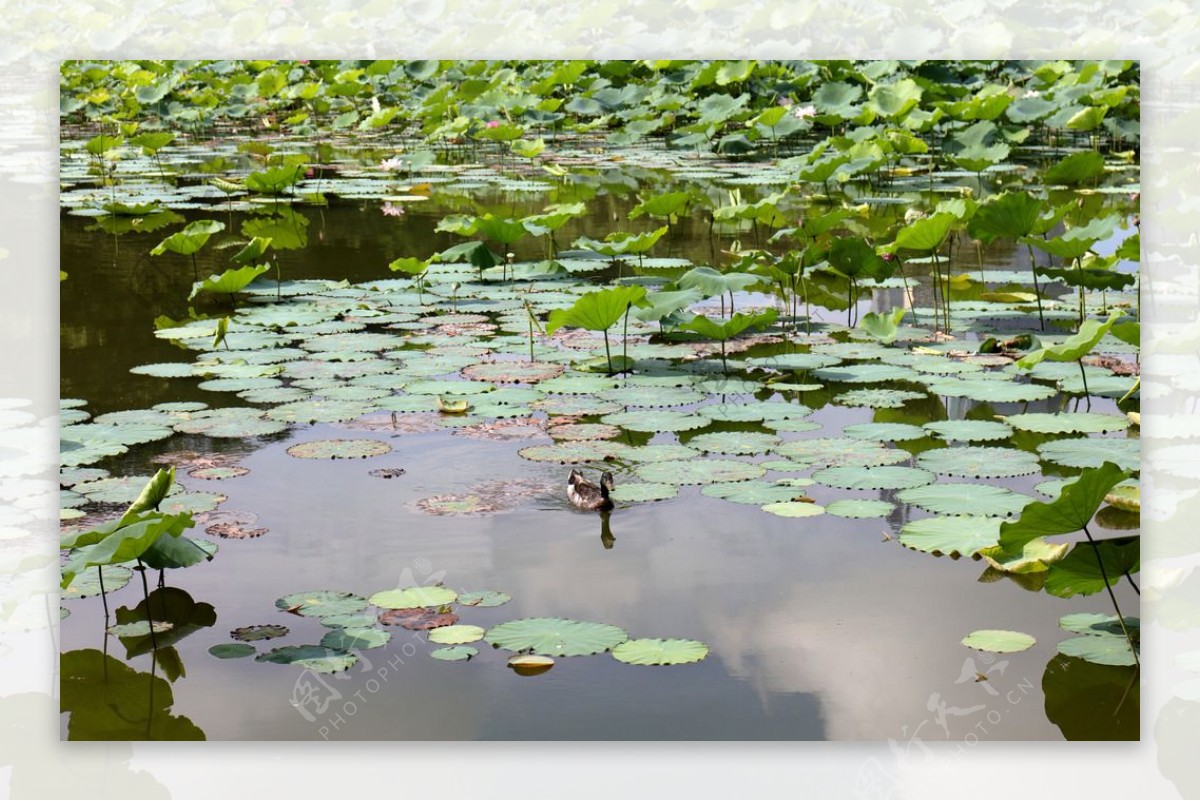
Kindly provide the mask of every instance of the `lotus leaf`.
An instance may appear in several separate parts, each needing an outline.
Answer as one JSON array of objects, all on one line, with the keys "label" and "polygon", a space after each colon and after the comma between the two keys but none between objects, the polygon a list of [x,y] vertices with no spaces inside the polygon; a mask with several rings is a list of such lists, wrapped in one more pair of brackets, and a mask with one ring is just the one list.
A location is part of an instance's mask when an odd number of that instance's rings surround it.
[{"label": "lotus leaf", "polygon": [[1009,448],[977,446],[963,446],[926,451],[917,457],[917,466],[945,475],[979,478],[990,478],[1028,475],[1037,472],[1039,467],[1036,457],[1025,451]]},{"label": "lotus leaf", "polygon": [[355,654],[342,652],[317,645],[304,645],[300,646],[284,646],[256,656],[256,661],[294,665],[320,673],[334,673],[347,670],[359,661]]},{"label": "lotus leaf", "polygon": [[1005,439],[1012,435],[1012,430],[1009,426],[999,422],[982,420],[948,420],[928,423],[924,425],[925,429],[947,441],[989,441]]},{"label": "lotus leaf", "polygon": [[666,461],[649,463],[638,466],[634,472],[642,480],[651,483],[662,483],[680,485],[717,483],[743,481],[760,478],[767,471],[760,465],[736,460],[706,459],[683,461]]},{"label": "lotus leaf", "polygon": [[972,649],[995,653],[1014,653],[1023,651],[1033,646],[1036,642],[1035,638],[1025,633],[1007,630],[976,630],[962,640],[962,644]]},{"label": "lotus leaf", "polygon": [[275,602],[276,607],[282,610],[308,617],[324,618],[329,616],[356,613],[366,608],[368,604],[366,599],[348,592],[319,590],[305,593],[297,593],[282,597]]},{"label": "lotus leaf", "polygon": [[778,516],[792,518],[799,518],[819,516],[825,513],[825,508],[814,503],[800,501],[775,502],[762,506],[762,510]]},{"label": "lotus leaf", "polygon": [[485,629],[479,626],[458,624],[432,629],[429,635],[429,642],[447,645],[460,645],[478,641],[484,637]]},{"label": "lotus leaf", "polygon": [[209,647],[208,652],[215,657],[222,659],[229,659],[242,658],[256,654],[257,650],[254,646],[244,643],[223,643]]},{"label": "lotus leaf", "polygon": [[391,638],[391,633],[377,628],[343,628],[333,628],[322,639],[319,645],[337,651],[360,651],[380,647],[387,644]]},{"label": "lotus leaf", "polygon": [[1005,517],[1020,513],[1026,505],[1034,501],[1031,497],[1004,488],[981,484],[938,483],[904,490],[896,496],[901,502],[914,505],[938,515],[974,515],[994,517]]},{"label": "lotus leaf", "polygon": [[637,665],[674,665],[698,662],[706,657],[709,649],[704,643],[693,640],[667,639],[632,639],[617,645],[612,651],[612,655],[617,661]]},{"label": "lotus leaf", "polygon": [[391,452],[392,448],[385,442],[369,439],[343,439],[341,440],[319,440],[302,443],[289,447],[286,452],[295,458],[314,459],[352,459],[379,456]]},{"label": "lotus leaf", "polygon": [[937,476],[926,470],[897,466],[880,466],[878,467],[834,467],[818,471],[811,476],[816,482],[832,487],[857,490],[880,489],[892,490],[919,487],[933,483]]},{"label": "lotus leaf", "polygon": [[467,646],[451,646],[431,650],[430,657],[444,661],[465,661],[470,659],[478,654],[478,649]]},{"label": "lotus leaf", "polygon": [[1000,521],[996,518],[977,516],[933,517],[907,523],[902,527],[899,539],[902,544],[913,549],[936,555],[971,556],[983,548],[991,547],[998,544]]},{"label": "lotus leaf", "polygon": [[495,647],[518,652],[527,651],[540,655],[562,657],[591,655],[610,650],[628,639],[628,635],[624,630],[610,625],[553,618],[528,618],[500,624],[487,631],[486,641]]},{"label": "lotus leaf", "polygon": [[825,509],[828,514],[848,518],[879,518],[888,516],[896,507],[888,501],[865,499],[847,498],[838,500],[826,505]]}]

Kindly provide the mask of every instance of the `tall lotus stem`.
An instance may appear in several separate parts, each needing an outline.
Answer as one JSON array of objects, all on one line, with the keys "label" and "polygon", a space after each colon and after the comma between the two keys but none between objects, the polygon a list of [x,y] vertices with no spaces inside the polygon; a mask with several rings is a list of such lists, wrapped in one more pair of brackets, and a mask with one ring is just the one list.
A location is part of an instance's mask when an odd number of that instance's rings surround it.
[{"label": "tall lotus stem", "polygon": [[1083,530],[1091,545],[1104,582],[1120,624],[1122,630],[1129,645],[1136,664],[1140,667],[1140,661],[1131,636],[1127,627],[1108,578],[1098,546],[1085,525]]}]

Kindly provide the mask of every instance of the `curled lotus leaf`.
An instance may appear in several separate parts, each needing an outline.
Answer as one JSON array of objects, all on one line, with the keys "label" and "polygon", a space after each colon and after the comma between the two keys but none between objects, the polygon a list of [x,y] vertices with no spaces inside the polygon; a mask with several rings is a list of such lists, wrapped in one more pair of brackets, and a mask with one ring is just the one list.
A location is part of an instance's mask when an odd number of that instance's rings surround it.
[{"label": "curled lotus leaf", "polygon": [[636,476],[649,483],[662,483],[679,485],[702,484],[743,481],[760,478],[767,471],[762,466],[748,462],[724,459],[698,459],[700,460],[654,462],[638,466],[635,470]]},{"label": "curled lotus leaf", "polygon": [[613,500],[621,502],[644,502],[666,500],[676,497],[679,489],[677,485],[671,484],[641,482],[643,483],[624,483],[616,487],[609,495]]},{"label": "curled lotus leaf", "polygon": [[388,443],[371,439],[335,439],[333,440],[319,440],[301,443],[288,447],[287,452],[290,456],[307,459],[352,459],[373,457],[389,453],[392,449]]},{"label": "curled lotus leaf", "polygon": [[264,624],[240,627],[229,632],[232,639],[242,642],[247,642],[273,639],[285,636],[289,633],[288,627],[280,625]]},{"label": "curled lotus leaf", "polygon": [[409,609],[421,607],[438,607],[453,603],[457,600],[457,594],[454,590],[438,585],[432,586],[417,586],[393,589],[377,592],[368,599],[370,604],[385,609]]},{"label": "curled lotus leaf", "polygon": [[1012,428],[1000,422],[994,421],[972,420],[950,420],[927,423],[923,428],[944,440],[951,441],[985,441],[1006,439],[1012,435]]},{"label": "curled lotus leaf", "polygon": [[824,469],[813,474],[812,479],[827,486],[843,489],[866,490],[892,490],[912,488],[932,484],[936,479],[935,474],[922,469],[899,466],[855,467],[844,466]]},{"label": "curled lotus leaf", "polygon": [[483,638],[486,632],[484,628],[473,625],[457,624],[433,629],[428,636],[430,642],[446,645],[461,645],[475,642]]},{"label": "curled lotus leaf", "polygon": [[358,658],[355,654],[334,650],[318,645],[303,645],[299,646],[284,646],[256,656],[256,661],[293,665],[311,670],[317,673],[334,673],[346,670],[358,662]]},{"label": "curled lotus leaf", "polygon": [[1029,475],[1039,471],[1038,459],[1028,452],[1011,448],[980,446],[964,446],[938,449],[921,453],[917,458],[917,466],[940,474],[973,478],[991,478]]},{"label": "curled lotus leaf", "polygon": [[325,634],[320,643],[324,647],[339,651],[360,651],[380,647],[387,644],[391,638],[391,632],[372,627],[361,627],[359,628],[335,628]]},{"label": "curled lotus leaf", "polygon": [[436,608],[412,608],[410,609],[391,609],[379,614],[378,621],[384,625],[397,625],[409,630],[418,631],[423,631],[456,624],[459,619],[458,615],[448,612],[443,612]]},{"label": "curled lotus leaf", "polygon": [[557,657],[582,656],[600,653],[610,650],[628,639],[628,633],[615,626],[604,624],[556,618],[527,618],[500,624],[487,631],[486,641],[494,647],[515,651]]},{"label": "curled lotus leaf", "polygon": [[536,383],[557,377],[565,371],[563,365],[549,362],[539,362],[497,361],[495,362],[483,362],[464,367],[461,372],[464,377],[474,381],[501,383]]},{"label": "curled lotus leaf", "polygon": [[687,446],[706,452],[737,455],[763,454],[780,443],[780,438],[774,435],[756,432],[731,431],[700,434],[686,441]]},{"label": "curled lotus leaf", "polygon": [[895,508],[894,504],[886,501],[870,499],[848,498],[843,498],[828,504],[825,508],[827,513],[835,516],[849,518],[880,518],[888,516]]},{"label": "curled lotus leaf", "polygon": [[507,666],[519,675],[530,676],[538,675],[551,669],[555,663],[553,658],[547,656],[534,654],[518,654],[508,659]]},{"label": "curled lotus leaf", "polygon": [[1033,646],[1036,642],[1035,638],[1025,633],[1008,630],[987,629],[974,631],[962,639],[962,644],[972,649],[994,653],[1014,653],[1026,650]]},{"label": "curled lotus leaf", "polygon": [[282,597],[275,602],[276,608],[302,616],[322,618],[334,615],[355,613],[367,608],[368,600],[348,592],[319,590],[305,593],[297,593]]},{"label": "curled lotus leaf", "polygon": [[1009,517],[1020,513],[1025,506],[1034,501],[1032,497],[1005,488],[982,484],[940,482],[901,491],[897,497],[901,502],[917,506],[937,515],[973,515],[993,517]]},{"label": "curled lotus leaf", "polygon": [[435,649],[429,653],[432,658],[444,661],[467,661],[478,654],[478,650],[471,646],[452,646]]},{"label": "curled lotus leaf", "polygon": [[659,639],[645,638],[628,640],[614,647],[611,655],[618,661],[635,665],[675,665],[699,662],[707,656],[709,650],[707,645],[699,641],[679,639]]}]

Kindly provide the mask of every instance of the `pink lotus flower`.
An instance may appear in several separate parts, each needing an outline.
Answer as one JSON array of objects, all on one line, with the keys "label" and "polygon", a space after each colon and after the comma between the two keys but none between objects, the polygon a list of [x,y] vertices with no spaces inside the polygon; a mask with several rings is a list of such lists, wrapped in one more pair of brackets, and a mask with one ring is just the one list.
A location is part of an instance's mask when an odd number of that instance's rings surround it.
[{"label": "pink lotus flower", "polygon": [[404,216],[405,212],[403,207],[394,205],[390,203],[385,203],[381,208],[382,213],[386,216],[393,217],[399,217]]},{"label": "pink lotus flower", "polygon": [[795,107],[792,113],[796,118],[805,119],[815,117],[817,112],[814,105],[808,105]]},{"label": "pink lotus flower", "polygon": [[395,171],[402,169],[404,165],[403,160],[398,157],[393,157],[382,161],[379,165],[381,169]]},{"label": "pink lotus flower", "polygon": [[494,120],[486,122],[486,128],[491,129],[500,127],[501,122]]}]

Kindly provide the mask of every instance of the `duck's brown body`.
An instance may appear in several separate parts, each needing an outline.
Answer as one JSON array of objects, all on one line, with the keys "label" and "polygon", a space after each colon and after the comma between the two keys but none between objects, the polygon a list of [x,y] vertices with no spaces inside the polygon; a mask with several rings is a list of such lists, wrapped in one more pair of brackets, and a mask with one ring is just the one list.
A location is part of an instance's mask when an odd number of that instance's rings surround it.
[{"label": "duck's brown body", "polygon": [[572,470],[568,478],[567,495],[572,504],[582,509],[604,511],[611,510],[614,504],[610,498],[610,494],[614,484],[611,473],[604,473],[598,485],[587,481],[578,470]]}]

